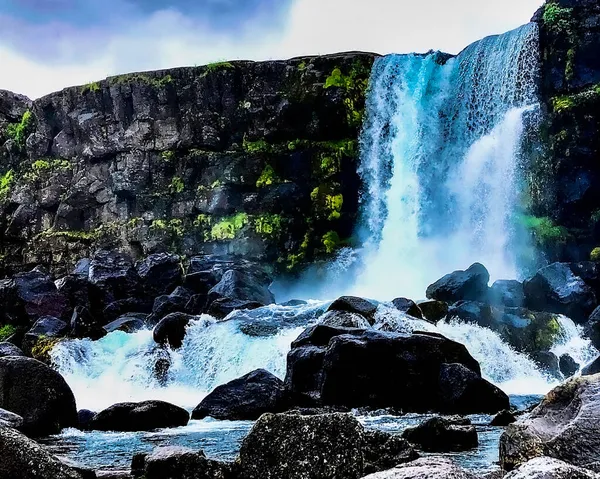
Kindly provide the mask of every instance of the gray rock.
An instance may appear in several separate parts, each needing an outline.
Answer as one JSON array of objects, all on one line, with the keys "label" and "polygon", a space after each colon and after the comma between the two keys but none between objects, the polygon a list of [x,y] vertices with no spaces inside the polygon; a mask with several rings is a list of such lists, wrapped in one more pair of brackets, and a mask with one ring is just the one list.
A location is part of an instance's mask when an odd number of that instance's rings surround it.
[{"label": "gray rock", "polygon": [[448,458],[431,456],[419,459],[396,467],[388,470],[365,476],[365,479],[461,479],[477,479],[477,476],[461,468]]},{"label": "gray rock", "polygon": [[19,430],[22,428],[24,422],[22,417],[9,411],[0,408],[0,427],[7,427]]},{"label": "gray rock", "polygon": [[328,311],[318,319],[319,323],[327,326],[336,327],[366,329],[370,329],[371,325],[364,316],[357,313],[343,311],[331,310]]},{"label": "gray rock", "polygon": [[0,342],[0,359],[1,357],[12,356],[25,356],[22,350],[13,344],[8,342]]},{"label": "gray rock", "polygon": [[420,449],[427,452],[443,452],[464,451],[476,448],[479,445],[477,432],[475,428],[468,419],[463,418],[433,417],[414,427],[407,428],[402,435],[406,440]]},{"label": "gray rock", "polygon": [[434,299],[452,303],[460,301],[486,301],[488,290],[489,274],[486,268],[478,263],[474,263],[466,271],[458,270],[445,276],[428,287],[426,293],[427,299]]},{"label": "gray rock", "polygon": [[143,472],[145,479],[225,479],[230,477],[231,465],[208,459],[206,457],[202,451],[194,451],[187,448],[170,446],[157,448],[150,454],[144,457]]},{"label": "gray rock", "polygon": [[563,461],[549,457],[538,457],[531,460],[522,465],[515,470],[504,476],[504,479],[600,479],[600,474],[594,472],[580,467],[574,466]]},{"label": "gray rock", "polygon": [[375,319],[375,314],[377,310],[377,305],[369,300],[363,298],[352,296],[343,296],[332,302],[332,304],[328,307],[328,311],[340,311],[357,314],[363,316],[371,324],[373,324]]}]

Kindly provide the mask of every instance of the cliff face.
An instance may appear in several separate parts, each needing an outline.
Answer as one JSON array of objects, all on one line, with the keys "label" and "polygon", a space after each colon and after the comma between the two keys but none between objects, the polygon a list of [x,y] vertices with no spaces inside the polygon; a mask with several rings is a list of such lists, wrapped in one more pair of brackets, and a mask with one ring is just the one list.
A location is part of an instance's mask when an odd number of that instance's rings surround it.
[{"label": "cliff face", "polygon": [[70,268],[75,260],[102,246],[130,252],[134,257],[166,249],[189,255],[200,253],[235,253],[254,257],[288,270],[327,255],[350,241],[358,207],[357,143],[369,74],[376,55],[361,53],[265,62],[237,62],[113,77],[97,83],[67,89],[34,101],[6,92],[0,92],[0,206],[2,210],[0,246],[4,273],[42,263],[62,273]]}]

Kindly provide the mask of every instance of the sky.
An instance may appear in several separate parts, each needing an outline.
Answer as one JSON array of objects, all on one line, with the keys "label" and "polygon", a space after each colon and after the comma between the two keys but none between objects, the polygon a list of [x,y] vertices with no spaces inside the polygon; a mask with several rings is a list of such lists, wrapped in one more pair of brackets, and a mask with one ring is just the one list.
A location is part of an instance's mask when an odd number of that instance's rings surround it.
[{"label": "sky", "polygon": [[116,74],[181,66],[200,65],[216,61],[241,59],[256,60],[283,59],[297,56],[357,50],[381,53],[425,52],[431,49],[457,53],[470,43],[487,35],[501,33],[528,22],[543,0],[74,0],[0,0],[0,87],[35,98],[68,86],[84,84]]}]

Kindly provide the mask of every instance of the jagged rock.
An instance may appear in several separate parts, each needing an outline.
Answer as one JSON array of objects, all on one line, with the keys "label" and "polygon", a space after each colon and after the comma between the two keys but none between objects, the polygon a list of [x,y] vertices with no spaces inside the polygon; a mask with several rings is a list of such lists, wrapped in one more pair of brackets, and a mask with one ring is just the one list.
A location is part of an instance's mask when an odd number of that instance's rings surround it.
[{"label": "jagged rock", "polygon": [[352,415],[338,414],[307,416],[292,414],[263,414],[242,443],[239,456],[239,476],[245,479],[306,479],[308,470],[311,476],[326,479],[342,478],[347,479],[356,479],[362,477],[364,464],[363,451],[363,427]]},{"label": "jagged rock", "polygon": [[67,300],[58,290],[53,280],[49,275],[38,269],[32,271],[15,275],[13,279],[18,299],[24,306],[25,311],[31,323],[43,316],[53,316],[61,318],[67,314]]},{"label": "jagged rock", "polygon": [[0,342],[0,358],[8,356],[25,356],[22,350],[13,344],[8,342]]},{"label": "jagged rock", "polygon": [[0,461],[0,478],[8,479],[87,479],[81,473],[68,466],[49,453],[45,448],[13,429],[0,426],[0,451],[2,451],[2,461]]},{"label": "jagged rock", "polygon": [[522,465],[515,470],[504,476],[504,479],[600,479],[600,474],[583,468],[574,466],[563,461],[549,457],[538,457],[531,460]]},{"label": "jagged rock", "polygon": [[131,314],[148,314],[152,312],[154,301],[151,297],[146,297],[142,298],[129,298],[117,300],[112,302],[105,307],[103,311],[103,324],[109,323],[124,315]]},{"label": "jagged rock", "polygon": [[196,294],[202,295],[206,297],[208,293],[217,283],[214,272],[208,271],[198,271],[198,272],[186,274],[183,282],[183,286]]},{"label": "jagged rock", "polygon": [[376,430],[365,430],[363,435],[364,449],[364,473],[368,474],[383,470],[418,459],[419,455],[414,449],[411,444],[398,434],[393,434]]},{"label": "jagged rock", "polygon": [[583,368],[581,372],[582,376],[587,376],[594,375],[600,373],[600,357],[598,357],[590,363]]},{"label": "jagged rock", "polygon": [[157,296],[171,293],[176,287],[182,284],[183,280],[183,271],[180,257],[176,255],[167,253],[157,253],[149,256],[137,265],[137,271],[142,281],[146,293],[153,296]]},{"label": "jagged rock", "polygon": [[524,289],[527,307],[534,310],[557,313],[566,315],[580,324],[586,321],[597,305],[597,300],[592,288],[585,283],[580,277],[574,275],[568,264],[564,263],[555,263],[539,270],[531,279],[524,282]]},{"label": "jagged rock", "polygon": [[104,304],[109,304],[114,301],[131,297],[138,296],[141,292],[141,280],[130,258],[116,251],[103,250],[96,253],[91,260],[89,267],[89,281],[101,291]]},{"label": "jagged rock", "polygon": [[178,287],[169,295],[163,295],[156,298],[150,315],[147,319],[147,324],[157,324],[161,319],[170,314],[175,313],[188,313],[187,306],[192,296],[192,292],[182,287]]},{"label": "jagged rock", "polygon": [[30,356],[33,348],[40,338],[58,338],[65,335],[69,328],[66,322],[51,316],[44,316],[37,320],[30,330],[26,333],[22,343],[23,349]]},{"label": "jagged rock", "polygon": [[96,414],[88,425],[90,430],[109,431],[147,431],[164,428],[186,426],[189,420],[189,413],[184,409],[163,401],[144,401],[137,403],[122,403],[116,404]]},{"label": "jagged rock", "polygon": [[431,300],[424,300],[417,303],[423,314],[425,319],[433,323],[437,323],[446,317],[449,308],[447,303],[443,301]]},{"label": "jagged rock", "polygon": [[474,263],[466,271],[459,270],[449,274],[440,279],[428,287],[426,293],[427,298],[453,303],[464,300],[469,301],[483,301],[487,298],[488,290],[489,274],[486,268],[478,263]]},{"label": "jagged rock", "polygon": [[447,314],[449,318],[457,319],[465,322],[477,324],[483,327],[488,327],[492,325],[493,321],[492,309],[489,305],[481,302],[469,301],[459,301],[450,307]]},{"label": "jagged rock", "polygon": [[79,429],[83,431],[90,430],[90,424],[92,420],[97,413],[86,409],[78,410],[78,419]]},{"label": "jagged rock", "polygon": [[559,359],[559,368],[564,378],[569,378],[575,375],[579,371],[580,365],[568,354],[562,354]]},{"label": "jagged rock", "polygon": [[212,288],[209,293],[209,301],[224,297],[231,299],[259,303],[262,305],[267,305],[275,303],[275,298],[268,288],[269,284],[262,275],[247,273],[249,272],[234,270],[228,270],[223,275],[219,283]]},{"label": "jagged rock", "polygon": [[598,461],[597,452],[600,444],[600,375],[572,379],[552,390],[530,414],[518,422],[509,426],[500,438],[500,458],[503,469],[509,471],[536,457],[548,456],[568,462],[576,466],[586,467]]},{"label": "jagged rock", "polygon": [[342,311],[351,313],[355,313],[364,317],[372,325],[375,320],[375,314],[377,309],[377,305],[365,299],[352,296],[343,296],[332,302],[332,304],[328,307],[328,311]]},{"label": "jagged rock", "polygon": [[155,327],[153,331],[153,337],[155,342],[159,344],[169,344],[172,348],[176,349],[182,346],[188,324],[192,321],[199,319],[199,317],[190,315],[183,313],[171,313],[162,319]]},{"label": "jagged rock", "polygon": [[[465,347],[438,334],[430,333],[419,333],[408,335],[318,325],[307,329],[293,342],[287,361],[286,387],[297,404],[309,406],[325,405],[351,407],[393,408],[405,411],[424,412],[432,410],[463,413],[494,412],[508,408],[508,398],[499,390],[481,378],[479,364],[470,356]],[[445,367],[454,363],[462,364],[471,375],[460,373],[461,381],[454,386],[456,367]]]},{"label": "jagged rock", "polygon": [[7,427],[19,430],[22,428],[24,421],[22,417],[17,414],[11,412],[0,408],[0,428]]},{"label": "jagged rock", "polygon": [[477,433],[475,427],[471,425],[471,421],[465,418],[455,418],[433,417],[415,427],[407,428],[402,435],[410,443],[427,452],[448,452],[469,450],[477,447],[479,443]]},{"label": "jagged rock", "polygon": [[517,419],[513,413],[508,410],[503,410],[494,417],[490,423],[490,426],[499,427],[504,427],[517,421]]},{"label": "jagged rock", "polygon": [[140,471],[145,479],[233,479],[231,465],[210,459],[207,459],[203,451],[194,451],[190,449],[181,447],[170,446],[156,448],[153,452],[147,455],[143,459],[143,465],[140,466]]},{"label": "jagged rock", "polygon": [[475,475],[461,468],[448,458],[432,456],[418,459],[391,469],[366,476],[364,479],[423,479],[427,478],[436,479],[478,479]]},{"label": "jagged rock", "polygon": [[423,313],[420,307],[413,301],[409,299],[405,298],[395,298],[392,302],[395,308],[402,312],[414,317],[421,319],[424,319]]},{"label": "jagged rock", "polygon": [[211,302],[210,306],[206,313],[218,319],[223,319],[235,310],[248,310],[257,309],[264,306],[261,302],[249,301],[227,298],[219,298]]},{"label": "jagged rock", "polygon": [[359,314],[345,311],[329,310],[323,315],[318,320],[320,324],[333,327],[350,328],[367,329],[371,328],[371,325],[365,317]]},{"label": "jagged rock", "polygon": [[547,374],[556,378],[561,378],[561,375],[559,367],[559,361],[555,354],[551,352],[547,351],[540,351],[535,353],[531,354],[531,358],[542,371]]},{"label": "jagged rock", "polygon": [[525,302],[525,297],[523,285],[521,282],[514,280],[499,280],[494,282],[489,291],[489,300],[492,305],[504,307],[523,307]]},{"label": "jagged rock", "polygon": [[584,326],[584,332],[587,337],[591,340],[592,344],[596,349],[600,350],[600,307],[597,307],[591,314],[588,320]]},{"label": "jagged rock", "polygon": [[307,301],[303,300],[295,299],[291,299],[293,300],[289,300],[283,303],[281,303],[281,306],[291,307],[307,305],[308,304]]},{"label": "jagged rock", "polygon": [[264,369],[259,369],[218,387],[207,396],[203,400],[192,412],[192,419],[203,419],[208,416],[223,420],[255,420],[263,414],[268,412],[275,413],[282,412],[287,407],[287,397],[283,381]]},{"label": "jagged rock", "polygon": [[141,313],[129,313],[125,315],[120,317],[114,321],[104,326],[103,329],[108,333],[115,331],[123,331],[127,333],[132,333],[144,328],[145,326],[145,321],[148,315]]},{"label": "jagged rock", "polygon": [[61,375],[46,365],[34,359],[10,356],[0,359],[0,407],[17,414],[24,418],[23,430],[27,435],[38,436],[58,433],[63,428],[77,426],[77,412],[73,393]]},{"label": "jagged rock", "polygon": [[89,338],[96,341],[106,335],[106,331],[101,327],[96,317],[91,314],[85,307],[77,306],[74,310],[70,322],[70,336],[78,338]]}]

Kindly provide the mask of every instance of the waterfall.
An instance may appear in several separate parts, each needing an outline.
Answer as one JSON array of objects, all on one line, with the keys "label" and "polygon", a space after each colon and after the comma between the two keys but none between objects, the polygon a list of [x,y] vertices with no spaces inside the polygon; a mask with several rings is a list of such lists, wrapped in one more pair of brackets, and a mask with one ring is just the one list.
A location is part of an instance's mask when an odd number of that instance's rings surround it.
[{"label": "waterfall", "polygon": [[365,246],[362,255],[362,266],[354,287],[356,294],[388,300],[396,296],[422,297],[427,285],[452,270],[465,268],[477,261],[487,265],[493,278],[515,278],[518,273],[517,257],[519,235],[514,219],[519,208],[521,147],[526,118],[536,109],[539,64],[536,25],[530,24],[505,34],[486,38],[470,46],[453,59],[436,52],[425,55],[388,55],[377,60],[373,68],[367,101],[367,115],[361,139],[361,175],[366,186],[363,202],[363,219],[361,233]]}]

